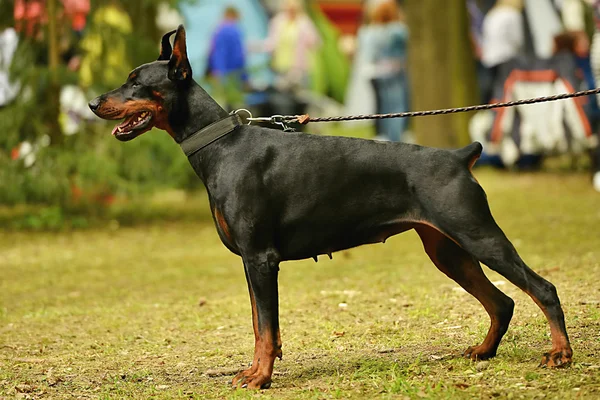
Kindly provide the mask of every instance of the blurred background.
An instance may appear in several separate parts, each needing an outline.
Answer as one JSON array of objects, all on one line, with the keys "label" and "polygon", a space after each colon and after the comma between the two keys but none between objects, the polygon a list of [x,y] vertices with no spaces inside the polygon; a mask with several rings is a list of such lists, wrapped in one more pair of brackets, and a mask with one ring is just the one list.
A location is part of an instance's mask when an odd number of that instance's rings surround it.
[{"label": "blurred background", "polygon": [[[195,79],[226,109],[248,108],[257,116],[307,113],[318,116],[416,111],[526,98],[595,88],[600,71],[600,2],[590,0],[327,0],[0,0],[0,227],[52,230],[107,222],[116,225],[157,218],[194,218],[192,207],[176,207],[204,190],[180,149],[165,132],[151,132],[125,145],[109,137],[113,125],[94,117],[86,106],[89,99],[121,85],[135,66],[157,59],[161,35],[184,22]],[[590,186],[600,191],[600,163],[597,149],[598,101],[594,96],[496,111],[412,119],[388,119],[376,123],[312,124],[302,129],[312,133],[354,136],[443,147],[458,147],[479,139],[486,152],[478,164],[516,172],[546,169],[553,165],[591,175]]]}]

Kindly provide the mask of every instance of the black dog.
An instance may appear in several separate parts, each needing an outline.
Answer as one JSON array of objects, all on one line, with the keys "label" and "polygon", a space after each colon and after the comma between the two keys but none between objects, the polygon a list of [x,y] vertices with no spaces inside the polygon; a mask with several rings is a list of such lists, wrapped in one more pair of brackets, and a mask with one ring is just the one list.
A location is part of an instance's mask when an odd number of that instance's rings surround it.
[{"label": "black dog", "polygon": [[185,29],[181,26],[177,29],[173,47],[169,43],[171,32],[165,36],[158,61],[140,66],[132,72],[124,85],[93,100],[89,106],[101,119],[126,119],[112,131],[118,140],[127,141],[154,127],[166,130],[185,151],[191,164],[206,187],[218,233],[225,246],[242,258],[251,300],[255,342],[253,366],[234,377],[232,384],[238,387],[269,388],[275,358],[282,356],[278,316],[278,266],[281,261],[310,258],[365,244],[382,242],[391,236],[414,228],[420,236],[426,252],[437,267],[481,302],[491,318],[491,326],[483,344],[466,349],[464,355],[473,360],[483,360],[494,356],[512,317],[514,302],[487,279],[480,266],[482,262],[528,293],[545,314],[550,324],[553,347],[542,359],[542,365],[554,367],[571,363],[572,352],[566,330],[563,313],[555,287],[533,271],[524,263],[491,215],[484,191],[469,171],[483,149],[478,142],[458,150],[444,150],[404,144],[283,132],[255,126],[241,125],[239,116],[227,114],[193,79],[186,52]]}]

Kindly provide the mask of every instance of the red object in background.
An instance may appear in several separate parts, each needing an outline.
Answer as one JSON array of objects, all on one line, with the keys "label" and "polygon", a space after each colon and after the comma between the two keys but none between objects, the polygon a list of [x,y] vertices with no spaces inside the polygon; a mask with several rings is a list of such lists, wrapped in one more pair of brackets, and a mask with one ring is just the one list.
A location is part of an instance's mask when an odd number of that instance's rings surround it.
[{"label": "red object in background", "polygon": [[[37,33],[40,27],[47,22],[47,17],[46,13],[45,0],[15,0],[14,10],[15,28],[18,32],[24,32],[27,37],[34,37]],[[87,17],[90,11],[90,0],[61,0],[63,7],[59,14],[64,13],[71,21],[73,30],[80,32],[85,28]]]},{"label": "red object in background", "polygon": [[76,204],[85,201],[89,203],[94,204],[105,206],[109,206],[114,204],[117,200],[116,196],[112,193],[106,192],[105,190],[101,190],[97,192],[91,190],[87,193],[75,183],[72,183],[70,188],[71,190],[71,198],[72,202]]},{"label": "red object in background", "polygon": [[81,199],[83,195],[83,193],[82,189],[75,184],[72,184],[71,186],[71,190],[72,200],[74,203],[78,203]]},{"label": "red object in background", "polygon": [[19,32],[24,32],[26,36],[31,37],[35,36],[40,25],[46,22],[45,4],[45,0],[15,0],[14,9],[15,29]]},{"label": "red object in background", "polygon": [[65,10],[65,14],[71,19],[72,23],[72,28],[74,31],[81,32],[85,28],[87,17],[90,11],[90,0],[62,0],[63,5]]},{"label": "red object in background", "polygon": [[363,7],[359,1],[319,1],[319,6],[322,11],[335,26],[340,30],[342,34],[349,34],[354,35],[356,34],[361,23],[363,11]]},{"label": "red object in background", "polygon": [[114,204],[116,200],[116,196],[112,194],[105,194],[98,197],[98,201],[99,203],[104,205],[105,206],[109,206]]},{"label": "red object in background", "polygon": [[11,160],[13,160],[13,161],[18,159],[20,155],[19,148],[20,147],[16,147],[11,150]]}]

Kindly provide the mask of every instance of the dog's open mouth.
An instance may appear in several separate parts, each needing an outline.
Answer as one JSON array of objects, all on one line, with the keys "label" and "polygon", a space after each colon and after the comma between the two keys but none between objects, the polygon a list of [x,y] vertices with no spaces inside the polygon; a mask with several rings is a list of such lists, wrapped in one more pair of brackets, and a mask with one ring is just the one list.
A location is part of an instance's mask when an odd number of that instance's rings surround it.
[{"label": "dog's open mouth", "polygon": [[143,111],[127,116],[123,122],[119,124],[113,129],[112,134],[114,136],[119,140],[124,141],[130,140],[151,129],[152,125],[151,121],[153,117],[152,113],[148,111]]}]

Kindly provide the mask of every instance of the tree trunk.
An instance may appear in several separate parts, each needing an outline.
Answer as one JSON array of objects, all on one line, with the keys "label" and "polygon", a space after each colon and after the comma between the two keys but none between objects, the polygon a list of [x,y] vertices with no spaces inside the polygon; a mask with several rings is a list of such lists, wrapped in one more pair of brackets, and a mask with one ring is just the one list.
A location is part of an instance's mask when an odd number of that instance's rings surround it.
[{"label": "tree trunk", "polygon": [[57,0],[47,0],[48,28],[48,55],[49,63],[50,83],[48,87],[47,120],[51,142],[52,145],[62,144],[64,138],[62,132],[59,121],[60,107],[60,92],[59,67],[60,58],[58,42],[57,19]]},{"label": "tree trunk", "polygon": [[[409,70],[411,85],[411,108],[416,111],[473,105],[476,101],[476,72],[469,34],[468,15],[465,0],[450,0],[443,2],[436,0],[405,0],[405,7],[410,31]],[[469,114],[455,114],[453,115],[414,118],[412,125],[420,144],[439,147],[458,147],[469,143],[468,126]]]}]

